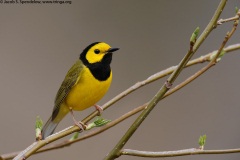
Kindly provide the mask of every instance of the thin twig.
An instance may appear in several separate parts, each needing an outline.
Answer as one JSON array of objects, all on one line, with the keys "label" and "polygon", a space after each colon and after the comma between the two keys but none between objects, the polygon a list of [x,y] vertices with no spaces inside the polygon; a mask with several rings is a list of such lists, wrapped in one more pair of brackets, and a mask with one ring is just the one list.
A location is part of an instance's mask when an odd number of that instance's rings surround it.
[{"label": "thin twig", "polygon": [[239,17],[238,15],[235,16],[230,18],[224,19],[222,19],[218,20],[217,24],[220,25],[227,22],[234,21],[240,18]]},{"label": "thin twig", "polygon": [[122,150],[121,153],[123,155],[135,156],[142,157],[150,157],[154,158],[165,157],[163,158],[170,157],[182,156],[191,155],[210,154],[221,154],[234,153],[238,153],[240,152],[240,148],[234,149],[216,150],[204,150],[193,148],[189,149],[182,150],[170,151],[164,151],[156,152],[142,151],[127,149]]}]

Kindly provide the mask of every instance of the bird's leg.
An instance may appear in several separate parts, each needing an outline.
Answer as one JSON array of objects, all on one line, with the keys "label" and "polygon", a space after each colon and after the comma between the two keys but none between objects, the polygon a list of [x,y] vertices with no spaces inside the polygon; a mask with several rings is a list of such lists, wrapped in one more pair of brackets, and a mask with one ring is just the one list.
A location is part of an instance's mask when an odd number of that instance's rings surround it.
[{"label": "bird's leg", "polygon": [[103,112],[103,108],[100,106],[95,104],[94,106],[99,113],[100,116]]},{"label": "bird's leg", "polygon": [[75,119],[74,114],[71,108],[70,111],[70,112],[75,125],[77,125],[83,132],[85,130],[87,126],[83,123],[81,121],[79,122]]}]

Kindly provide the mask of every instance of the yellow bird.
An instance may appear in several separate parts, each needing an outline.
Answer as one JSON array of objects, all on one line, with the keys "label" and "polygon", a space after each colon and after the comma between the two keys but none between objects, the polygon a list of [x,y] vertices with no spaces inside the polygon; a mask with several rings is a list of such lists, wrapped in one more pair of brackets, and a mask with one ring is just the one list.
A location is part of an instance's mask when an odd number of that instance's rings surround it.
[{"label": "yellow bird", "polygon": [[48,136],[52,134],[60,121],[64,118],[66,114],[70,112],[72,116],[74,123],[83,129],[84,124],[80,123],[80,124],[76,121],[73,114],[73,110],[81,111],[93,106],[101,112],[102,108],[95,104],[105,95],[109,88],[112,80],[112,73],[110,65],[112,58],[112,53],[118,50],[120,48],[112,48],[107,44],[103,42],[95,42],[86,47],[81,53],[79,58],[75,64],[71,67],[67,74],[58,91],[55,99],[55,103],[51,117],[49,119],[44,126],[42,130],[42,138],[44,139]]}]

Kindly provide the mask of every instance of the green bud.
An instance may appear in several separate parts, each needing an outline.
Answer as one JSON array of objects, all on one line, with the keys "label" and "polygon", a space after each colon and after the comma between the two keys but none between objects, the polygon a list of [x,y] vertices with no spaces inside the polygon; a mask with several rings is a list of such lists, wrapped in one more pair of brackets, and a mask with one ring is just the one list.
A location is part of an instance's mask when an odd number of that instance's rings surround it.
[{"label": "green bud", "polygon": [[200,29],[201,28],[197,27],[192,34],[190,39],[190,43],[195,43],[199,33]]},{"label": "green bud", "polygon": [[239,11],[239,9],[236,5],[235,10],[235,12],[238,13]]},{"label": "green bud", "polygon": [[43,123],[42,119],[41,119],[38,115],[36,119],[35,128],[37,128],[42,129]]},{"label": "green bud", "polygon": [[[217,61],[218,63],[225,54],[227,52],[224,50],[223,49],[217,59]],[[209,61],[210,59],[210,61],[215,58],[215,57],[217,53],[218,52],[214,52],[210,57]]]},{"label": "green bud", "polygon": [[205,145],[206,141],[206,135],[202,135],[204,136],[200,136],[199,139],[198,144],[199,142],[200,149],[203,149]]},{"label": "green bud", "polygon": [[35,130],[36,136],[36,140],[38,140],[42,139],[41,135],[41,131],[43,126],[43,122],[41,118],[38,116],[37,116],[35,124]]},{"label": "green bud", "polygon": [[97,116],[94,122],[91,123],[87,125],[86,131],[87,130],[89,130],[95,127],[99,127],[104,125],[110,122],[112,120],[108,120],[101,117]]},{"label": "green bud", "polygon": [[78,132],[74,133],[74,135],[68,140],[71,141],[72,141],[78,138],[79,134],[79,132]]}]

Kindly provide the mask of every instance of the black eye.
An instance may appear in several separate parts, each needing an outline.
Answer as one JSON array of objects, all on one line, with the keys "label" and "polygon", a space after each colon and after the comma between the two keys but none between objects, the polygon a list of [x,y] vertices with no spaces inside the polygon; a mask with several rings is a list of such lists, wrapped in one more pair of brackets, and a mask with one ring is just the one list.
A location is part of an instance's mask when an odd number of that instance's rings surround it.
[{"label": "black eye", "polygon": [[94,50],[95,54],[99,54],[100,52],[100,50],[98,49],[96,49]]}]

